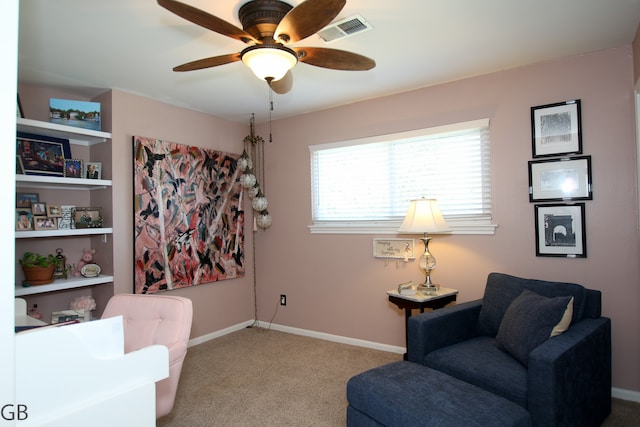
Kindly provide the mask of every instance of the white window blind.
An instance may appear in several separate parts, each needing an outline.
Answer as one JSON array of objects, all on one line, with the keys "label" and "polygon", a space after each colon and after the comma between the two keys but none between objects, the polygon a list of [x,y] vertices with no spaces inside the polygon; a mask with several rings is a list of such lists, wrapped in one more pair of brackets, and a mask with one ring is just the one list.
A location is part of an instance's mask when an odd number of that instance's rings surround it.
[{"label": "white window blind", "polygon": [[489,224],[491,217],[491,193],[489,119],[475,121],[353,141],[319,145],[310,147],[311,155],[312,190],[312,211],[314,226],[340,227],[344,230],[361,227],[378,228],[375,224],[389,224],[397,230],[396,223],[402,220],[408,208],[410,199],[422,197],[436,198],[447,221],[455,229],[455,223],[464,224],[483,222]]}]

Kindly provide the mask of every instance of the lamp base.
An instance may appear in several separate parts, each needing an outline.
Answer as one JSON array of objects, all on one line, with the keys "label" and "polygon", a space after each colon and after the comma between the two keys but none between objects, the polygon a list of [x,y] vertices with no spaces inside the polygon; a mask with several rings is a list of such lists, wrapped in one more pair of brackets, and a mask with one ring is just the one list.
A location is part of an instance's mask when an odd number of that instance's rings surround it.
[{"label": "lamp base", "polygon": [[[432,265],[424,269],[426,275],[425,282],[417,286],[417,291],[425,295],[438,295],[439,285],[433,283],[430,276],[432,271],[435,266],[435,258]],[[427,247],[428,240],[425,243],[425,254],[428,254],[428,245]],[[429,257],[432,256],[429,252]]]},{"label": "lamp base", "polygon": [[417,287],[416,291],[422,294],[427,295],[433,296],[434,295],[438,295],[439,287],[439,286],[433,284],[425,285],[427,284],[422,284],[418,286]]}]

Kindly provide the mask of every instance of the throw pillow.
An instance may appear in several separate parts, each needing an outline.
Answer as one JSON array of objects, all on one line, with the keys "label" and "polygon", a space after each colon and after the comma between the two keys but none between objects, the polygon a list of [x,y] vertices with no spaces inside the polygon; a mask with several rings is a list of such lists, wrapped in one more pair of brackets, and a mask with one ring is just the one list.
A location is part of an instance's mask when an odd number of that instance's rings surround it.
[{"label": "throw pillow", "polygon": [[574,298],[572,296],[564,313],[562,318],[559,323],[555,325],[549,337],[554,337],[559,335],[566,331],[569,327],[572,320]]},{"label": "throw pillow", "polygon": [[567,328],[571,321],[572,305],[573,298],[569,296],[549,298],[525,289],[509,306],[500,325],[495,343],[496,347],[508,353],[527,367],[529,354],[537,347],[549,338],[557,325],[563,321],[556,332]]}]

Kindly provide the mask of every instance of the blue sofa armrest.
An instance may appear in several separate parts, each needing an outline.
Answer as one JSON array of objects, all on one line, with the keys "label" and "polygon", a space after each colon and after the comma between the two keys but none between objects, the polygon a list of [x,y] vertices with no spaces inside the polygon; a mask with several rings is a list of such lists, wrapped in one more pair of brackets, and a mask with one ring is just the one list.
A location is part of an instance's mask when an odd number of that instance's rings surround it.
[{"label": "blue sofa armrest", "polygon": [[611,410],[611,322],[609,318],[601,317],[597,319],[584,319],[573,325],[562,335],[547,340],[530,354],[528,366],[528,406],[534,425],[566,425],[599,426],[609,414]]},{"label": "blue sofa armrest", "polygon": [[460,342],[470,339],[478,335],[477,326],[482,300],[476,300],[412,316],[408,320],[407,331],[408,335],[407,350],[407,360],[424,365],[424,357],[432,351]]}]

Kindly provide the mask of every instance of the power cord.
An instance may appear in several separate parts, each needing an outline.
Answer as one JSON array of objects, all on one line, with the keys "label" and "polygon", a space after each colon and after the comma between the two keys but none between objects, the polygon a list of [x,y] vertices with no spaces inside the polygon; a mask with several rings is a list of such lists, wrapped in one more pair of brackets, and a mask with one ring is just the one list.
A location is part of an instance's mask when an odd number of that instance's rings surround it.
[{"label": "power cord", "polygon": [[280,305],[280,301],[278,299],[274,313],[270,320],[268,327],[263,329],[267,331],[271,328],[273,321],[274,320],[276,316]]},{"label": "power cord", "polygon": [[256,232],[254,229],[253,235],[252,246],[253,268],[253,285],[254,307],[254,320],[252,324],[246,327],[249,328],[253,328],[258,326],[257,313],[257,280],[256,259],[255,240],[256,236]]}]

